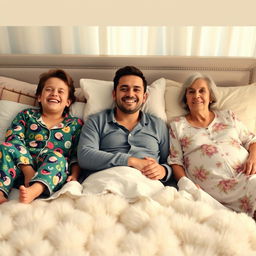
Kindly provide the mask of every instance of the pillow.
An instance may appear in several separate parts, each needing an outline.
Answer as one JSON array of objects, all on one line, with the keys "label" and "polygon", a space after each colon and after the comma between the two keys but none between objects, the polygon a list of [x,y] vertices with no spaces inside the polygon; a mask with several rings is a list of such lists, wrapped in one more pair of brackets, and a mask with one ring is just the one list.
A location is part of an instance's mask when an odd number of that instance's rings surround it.
[{"label": "pillow", "polygon": [[13,90],[17,92],[21,92],[26,95],[33,96],[35,95],[35,93],[37,85],[18,80],[12,78],[0,76],[0,88],[6,88],[10,90]]},{"label": "pillow", "polygon": [[[89,79],[80,79],[80,85],[83,91],[87,103],[84,110],[84,115],[83,119],[86,120],[90,114],[94,114],[103,110],[114,107],[113,97],[112,99],[113,81],[108,81]],[[166,121],[167,119],[165,111],[164,93],[165,93],[165,78],[160,78],[148,86],[148,98],[142,109],[142,110],[158,117]]]},{"label": "pillow", "polygon": [[23,93],[21,91],[13,90],[15,89],[0,88],[0,100],[6,100],[19,103],[26,104],[31,106],[35,106],[38,105],[36,97],[32,95]]},{"label": "pillow", "polygon": [[85,106],[86,104],[83,102],[75,102],[71,105],[70,110],[71,111],[69,111],[72,116],[77,117],[81,119],[83,119],[83,115]]},{"label": "pillow", "polygon": [[5,139],[5,135],[6,131],[9,127],[11,123],[17,114],[24,109],[33,107],[34,106],[18,103],[16,103],[12,101],[2,100],[0,100],[0,121],[1,119],[0,126],[0,143],[2,143]]},{"label": "pillow", "polygon": [[177,116],[183,115],[187,113],[186,110],[181,107],[179,103],[179,96],[181,92],[181,88],[182,84],[171,80],[167,80],[166,78],[166,82],[165,101],[165,106],[167,118],[167,120],[168,124],[171,120],[173,118]]},{"label": "pillow", "polygon": [[[37,85],[18,80],[11,78],[0,76],[0,100],[8,100],[17,102],[34,106],[37,105],[36,96],[35,96]],[[77,99],[78,102],[85,102],[85,99],[81,88],[76,88],[75,91],[75,95]]]},{"label": "pillow", "polygon": [[[218,101],[214,109],[220,109],[218,110],[227,109],[232,110],[245,125],[246,125],[248,129],[256,133],[256,110],[255,105],[256,87],[256,83],[242,86],[230,87],[218,87]],[[166,80],[166,88],[165,99],[166,107],[167,121],[169,122],[173,117],[185,114],[186,112],[179,104],[178,100],[180,95],[181,89],[182,84],[171,80]]]}]

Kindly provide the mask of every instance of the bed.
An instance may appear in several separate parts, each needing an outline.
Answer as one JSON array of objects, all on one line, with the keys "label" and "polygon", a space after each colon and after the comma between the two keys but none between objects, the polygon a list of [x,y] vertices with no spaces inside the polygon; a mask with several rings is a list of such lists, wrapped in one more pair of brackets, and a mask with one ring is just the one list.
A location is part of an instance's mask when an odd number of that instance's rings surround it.
[{"label": "bed", "polygon": [[[86,179],[82,184],[75,182],[68,183],[48,200],[38,199],[27,205],[18,202],[17,190],[13,190],[7,203],[0,205],[0,251],[2,256],[27,255],[40,255],[113,256],[131,256],[208,255],[241,255],[245,256],[256,255],[256,228],[255,221],[243,213],[236,213],[225,208],[197,189],[187,180],[178,184],[178,189],[174,186],[164,186],[160,183],[145,181],[136,170],[131,171],[128,167],[114,168],[102,179],[102,175]],[[177,100],[181,84],[188,75],[194,72],[210,74],[218,86],[220,100],[216,108],[228,108],[234,111],[250,130],[256,133],[256,110],[255,106],[256,88],[256,58],[224,58],[141,56],[118,56],[42,55],[0,55],[0,141],[4,140],[4,132],[12,119],[18,111],[28,106],[37,107],[34,94],[39,75],[50,68],[61,68],[66,70],[74,79],[78,101],[72,109],[72,113],[86,120],[89,114],[112,106],[111,95],[112,79],[117,68],[127,65],[137,66],[144,72],[149,84],[149,99],[143,110],[153,113],[168,122],[174,117],[184,113]],[[123,173],[123,179],[115,179],[115,173]],[[101,178],[103,183],[96,184]]]}]

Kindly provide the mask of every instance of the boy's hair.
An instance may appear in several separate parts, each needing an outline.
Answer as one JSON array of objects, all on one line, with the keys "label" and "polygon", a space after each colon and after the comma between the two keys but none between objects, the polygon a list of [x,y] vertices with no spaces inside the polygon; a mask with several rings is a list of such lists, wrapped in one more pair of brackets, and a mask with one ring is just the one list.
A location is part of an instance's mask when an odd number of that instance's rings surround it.
[{"label": "boy's hair", "polygon": [[[39,82],[37,87],[36,94],[35,94],[37,97],[41,95],[45,84],[48,79],[53,78],[57,78],[61,80],[67,85],[69,90],[69,94],[68,99],[71,100],[71,104],[70,105],[74,103],[76,100],[75,94],[75,90],[74,83],[72,77],[63,70],[59,69],[54,69],[52,70],[48,70],[50,71],[41,74],[39,78]],[[63,116],[67,113],[69,113],[69,107],[65,107],[64,111],[63,112]],[[39,103],[39,104],[41,112],[42,112],[42,106],[40,102]]]},{"label": "boy's hair", "polygon": [[144,91],[145,93],[147,89],[147,82],[142,72],[137,68],[133,66],[126,66],[122,68],[121,68],[116,71],[114,79],[113,78],[114,84],[114,88],[115,92],[117,87],[118,86],[119,80],[121,77],[128,75],[132,75],[140,77],[143,81]]}]

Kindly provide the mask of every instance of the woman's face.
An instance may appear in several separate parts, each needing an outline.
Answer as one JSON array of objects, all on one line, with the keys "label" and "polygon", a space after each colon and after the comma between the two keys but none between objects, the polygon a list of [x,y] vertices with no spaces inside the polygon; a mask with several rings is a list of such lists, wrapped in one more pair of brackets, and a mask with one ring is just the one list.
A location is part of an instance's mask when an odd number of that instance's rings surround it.
[{"label": "woman's face", "polygon": [[209,109],[209,104],[211,100],[210,92],[206,81],[202,79],[198,79],[189,87],[187,88],[186,92],[186,96],[187,104],[191,112],[192,111],[197,111]]}]

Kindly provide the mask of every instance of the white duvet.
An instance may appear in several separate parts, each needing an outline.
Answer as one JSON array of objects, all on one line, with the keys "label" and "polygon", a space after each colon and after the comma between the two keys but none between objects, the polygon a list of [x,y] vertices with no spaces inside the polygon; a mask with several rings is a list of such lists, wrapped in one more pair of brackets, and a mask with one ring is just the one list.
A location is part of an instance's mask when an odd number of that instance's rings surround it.
[{"label": "white duvet", "polygon": [[127,167],[115,167],[90,176],[82,185],[76,182],[68,183],[48,200],[36,200],[28,205],[18,203],[16,198],[18,194],[12,193],[12,200],[0,206],[0,248],[1,256],[10,255],[38,256],[45,255],[58,255],[63,256],[68,255],[131,256],[143,255],[148,256],[159,255],[163,256],[178,255],[200,255],[205,256],[215,255],[232,256],[239,255],[248,256],[256,255],[256,226],[254,220],[244,214],[239,214],[228,210],[202,191],[198,189],[187,179],[182,179],[179,183],[180,193],[174,187],[164,187],[160,182],[147,179],[137,170]]}]

